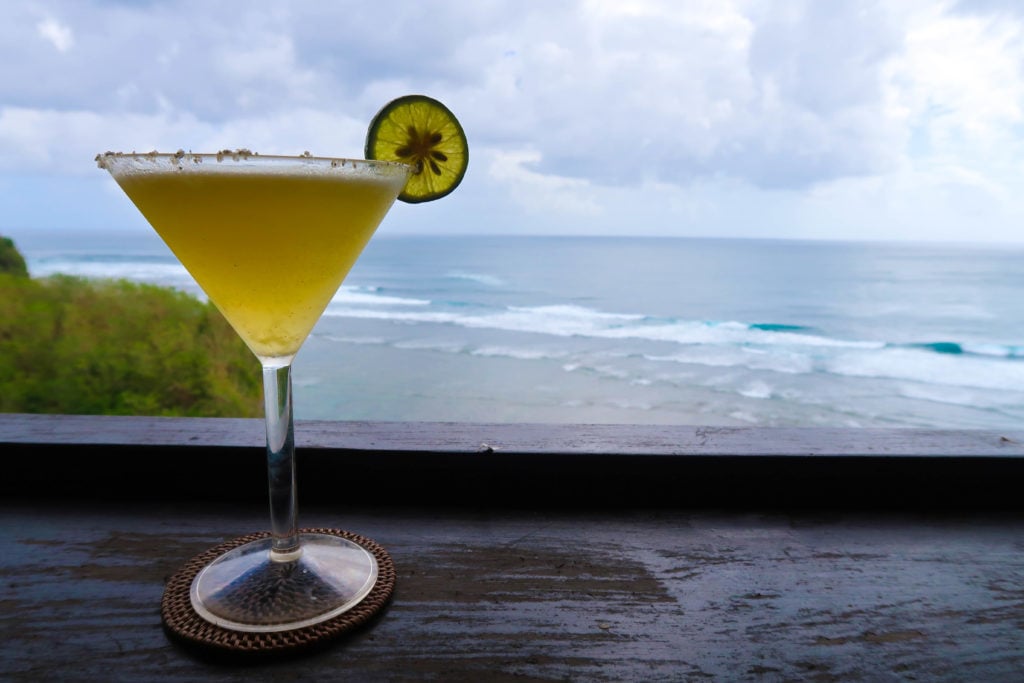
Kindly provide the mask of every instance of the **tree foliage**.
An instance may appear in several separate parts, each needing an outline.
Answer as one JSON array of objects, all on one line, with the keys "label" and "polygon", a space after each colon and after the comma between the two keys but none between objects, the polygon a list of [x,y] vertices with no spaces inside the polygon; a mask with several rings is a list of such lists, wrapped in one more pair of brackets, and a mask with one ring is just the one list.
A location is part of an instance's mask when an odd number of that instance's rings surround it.
[{"label": "tree foliage", "polygon": [[217,416],[255,416],[261,414],[260,374],[257,361],[214,307],[178,291],[120,280],[89,280],[67,276],[33,279],[9,273],[0,273],[0,412]]},{"label": "tree foliage", "polygon": [[0,273],[9,273],[16,276],[28,277],[28,272],[25,260],[16,248],[13,241],[9,238],[0,236]]}]

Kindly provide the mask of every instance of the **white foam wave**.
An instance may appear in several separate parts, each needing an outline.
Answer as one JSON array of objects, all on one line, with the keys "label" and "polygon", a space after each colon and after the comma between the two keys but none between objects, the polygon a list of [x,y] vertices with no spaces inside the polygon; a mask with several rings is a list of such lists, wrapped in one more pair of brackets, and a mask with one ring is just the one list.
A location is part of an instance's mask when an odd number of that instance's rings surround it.
[{"label": "white foam wave", "polygon": [[122,279],[159,284],[182,284],[195,287],[194,282],[185,268],[176,262],[112,261],[104,261],[100,260],[86,261],[55,259],[29,262],[30,271],[34,277],[44,277],[56,274],[63,274],[88,278],[101,278]]},{"label": "white foam wave", "polygon": [[471,355],[485,357],[504,357],[522,360],[542,360],[559,359],[564,358],[567,354],[563,352],[552,351],[544,349],[525,347],[488,346],[475,349],[471,351]]},{"label": "white foam wave", "polygon": [[465,346],[459,342],[449,341],[441,341],[425,339],[411,339],[394,343],[395,348],[406,350],[415,350],[436,351],[448,353],[461,353],[465,351]]},{"label": "white foam wave", "polygon": [[[326,315],[414,323],[449,325],[466,328],[541,335],[548,337],[572,337],[649,342],[675,345],[665,353],[650,352],[635,356],[647,361],[680,363],[684,365],[743,369],[797,375],[823,373],[842,376],[908,381],[943,386],[1019,391],[1024,385],[1024,363],[1016,362],[1018,347],[978,344],[964,347],[967,354],[938,353],[930,349],[893,346],[879,341],[843,340],[809,332],[764,329],[737,322],[711,322],[653,318],[636,314],[609,313],[575,305],[512,307],[489,313],[471,313],[397,306],[390,307],[331,306]],[[522,358],[549,358],[551,352],[533,349],[528,342],[516,347],[484,347],[471,352],[479,356],[489,355]],[[743,386],[739,393],[752,398],[770,398],[770,387]],[[577,361],[567,360],[562,367],[568,373],[584,368]],[[586,368],[601,373],[608,368]]]},{"label": "white foam wave", "polygon": [[770,352],[760,349],[753,349],[731,346],[709,345],[705,346],[688,346],[679,353],[668,355],[649,355],[644,357],[648,360],[659,362],[672,362],[713,367],[736,367],[754,370],[763,370],[788,374],[809,374],[815,371],[815,361],[812,355],[782,348],[774,349]]},{"label": "white foam wave", "polygon": [[399,322],[449,324],[468,328],[543,334],[560,337],[577,336],[600,336],[603,332],[626,322],[642,320],[643,316],[611,314],[602,313],[574,306],[509,307],[501,312],[477,315],[439,311],[415,312],[403,310],[380,310],[335,306],[330,306],[326,312],[327,316],[387,320]]},{"label": "white foam wave", "polygon": [[383,306],[426,306],[431,304],[428,300],[379,294],[380,287],[369,287],[347,286],[343,285],[332,299],[331,305],[368,306],[378,305]]},{"label": "white foam wave", "polygon": [[322,335],[315,332],[312,334],[317,337],[331,342],[352,344],[359,345],[381,345],[386,344],[388,340],[382,337],[370,336],[351,336],[329,335]]},{"label": "white foam wave", "polygon": [[700,321],[676,321],[665,323],[655,321],[635,326],[620,327],[604,330],[598,335],[610,338],[631,338],[699,345],[714,344],[846,348],[874,349],[883,347],[885,343],[870,341],[848,341],[810,334],[758,329],[739,322],[708,323]]},{"label": "white foam wave", "polygon": [[355,308],[334,304],[330,304],[323,315],[328,317],[385,320],[406,323],[459,324],[466,316],[455,314],[439,312],[411,312],[404,310],[382,310]]},{"label": "white foam wave", "polygon": [[763,399],[767,399],[772,396],[773,390],[771,386],[764,382],[755,380],[746,385],[738,390],[738,393],[748,398]]},{"label": "white foam wave", "polygon": [[447,278],[469,281],[484,285],[490,287],[502,287],[506,283],[500,278],[493,275],[472,272],[458,271],[453,271],[446,274]]},{"label": "white foam wave", "polygon": [[529,307],[509,307],[497,313],[468,314],[439,311],[413,312],[398,310],[377,310],[338,306],[331,306],[325,314],[330,316],[388,320],[400,322],[448,324],[471,328],[531,333],[562,337],[578,336],[611,339],[633,339],[657,342],[672,342],[682,345],[727,345],[878,349],[885,346],[882,342],[840,340],[819,335],[758,329],[739,322],[708,323],[701,321],[683,321],[654,319],[644,315],[609,313],[574,305],[548,305]]},{"label": "white foam wave", "polygon": [[828,372],[846,376],[903,380],[935,385],[1014,391],[1020,391],[1024,386],[1024,363],[1004,361],[998,358],[989,358],[939,354],[913,349],[890,348],[870,353],[846,353],[827,359],[824,365]]},{"label": "white foam wave", "polygon": [[626,324],[643,320],[644,316],[636,315],[604,313],[583,307],[568,305],[552,305],[532,307],[511,307],[500,313],[464,317],[457,322],[467,327],[495,329],[499,330],[543,334],[562,337],[581,336],[599,337]]},{"label": "white foam wave", "polygon": [[1010,346],[994,344],[977,344],[965,343],[962,346],[964,352],[983,356],[990,356],[1002,358],[1019,358],[1024,357],[1024,347],[1020,346]]}]

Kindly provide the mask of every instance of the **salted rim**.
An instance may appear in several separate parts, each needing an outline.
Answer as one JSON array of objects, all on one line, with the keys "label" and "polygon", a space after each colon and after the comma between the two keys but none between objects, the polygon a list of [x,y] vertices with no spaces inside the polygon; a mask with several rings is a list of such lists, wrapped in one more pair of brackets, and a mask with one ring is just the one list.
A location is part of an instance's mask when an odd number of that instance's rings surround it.
[{"label": "salted rim", "polygon": [[[175,153],[147,152],[117,152],[109,151],[96,155],[95,160],[98,167],[113,173],[115,167],[121,167],[123,163],[130,166],[119,168],[122,172],[132,170],[136,171],[151,170],[134,163],[141,161],[171,163],[168,167],[180,170],[202,166],[205,162],[212,161],[218,164],[228,160],[235,162],[258,162],[257,165],[267,167],[261,162],[297,164],[317,168],[348,168],[352,170],[370,170],[383,171],[387,169],[402,170],[407,177],[412,165],[397,161],[316,156],[306,152],[300,155],[262,155],[246,149],[224,150],[212,153],[196,153],[179,150]],[[214,165],[205,168],[218,168]]]}]

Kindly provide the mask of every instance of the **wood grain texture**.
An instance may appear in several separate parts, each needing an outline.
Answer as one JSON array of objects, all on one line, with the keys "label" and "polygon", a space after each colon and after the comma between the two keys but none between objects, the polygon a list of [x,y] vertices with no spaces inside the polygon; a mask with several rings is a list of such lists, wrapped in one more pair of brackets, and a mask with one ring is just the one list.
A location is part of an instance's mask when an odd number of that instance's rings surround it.
[{"label": "wood grain texture", "polygon": [[[298,448],[354,451],[525,455],[534,454],[598,454],[777,456],[1024,456],[1024,430],[1008,431],[970,430],[724,427],[638,425],[521,424],[305,421],[296,422],[296,440]],[[0,444],[129,445],[240,448],[263,447],[265,440],[263,420],[234,418],[155,418],[151,417],[0,414]]]},{"label": "wood grain texture", "polygon": [[303,513],[303,524],[346,528],[374,538],[389,550],[398,568],[397,593],[387,613],[370,627],[322,652],[287,661],[250,664],[212,662],[170,643],[161,630],[158,607],[164,581],[185,559],[227,538],[257,529],[264,511],[258,506],[174,505],[41,506],[9,502],[0,509],[0,586],[0,679],[89,681],[316,680],[427,681],[887,681],[1014,681],[1024,679],[1024,520],[1014,515],[749,514],[684,511],[528,511],[315,507]]},{"label": "wood grain texture", "polygon": [[391,553],[399,572],[395,598],[383,619],[326,650],[288,661],[253,664],[212,661],[169,642],[160,627],[159,604],[164,582],[188,558],[227,539],[264,528],[267,513],[262,424],[258,421],[0,415],[0,680],[135,681],[273,680],[440,681],[1024,681],[1024,512],[1019,491],[1024,475],[1024,434],[964,431],[650,428],[631,426],[299,423],[301,524],[349,529],[377,540]]}]

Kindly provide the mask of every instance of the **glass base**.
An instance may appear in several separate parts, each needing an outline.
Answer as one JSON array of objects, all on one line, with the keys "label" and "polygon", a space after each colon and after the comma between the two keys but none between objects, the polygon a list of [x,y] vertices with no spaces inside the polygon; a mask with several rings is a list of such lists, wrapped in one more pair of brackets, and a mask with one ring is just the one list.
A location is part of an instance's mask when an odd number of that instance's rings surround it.
[{"label": "glass base", "polygon": [[377,561],[369,551],[346,539],[326,534],[304,533],[300,535],[300,550],[277,560],[271,557],[272,538],[261,539],[230,550],[200,571],[192,583],[190,593],[192,607],[203,619],[229,630],[252,632],[279,632],[310,626],[338,616],[358,604],[373,589],[378,573]]}]

